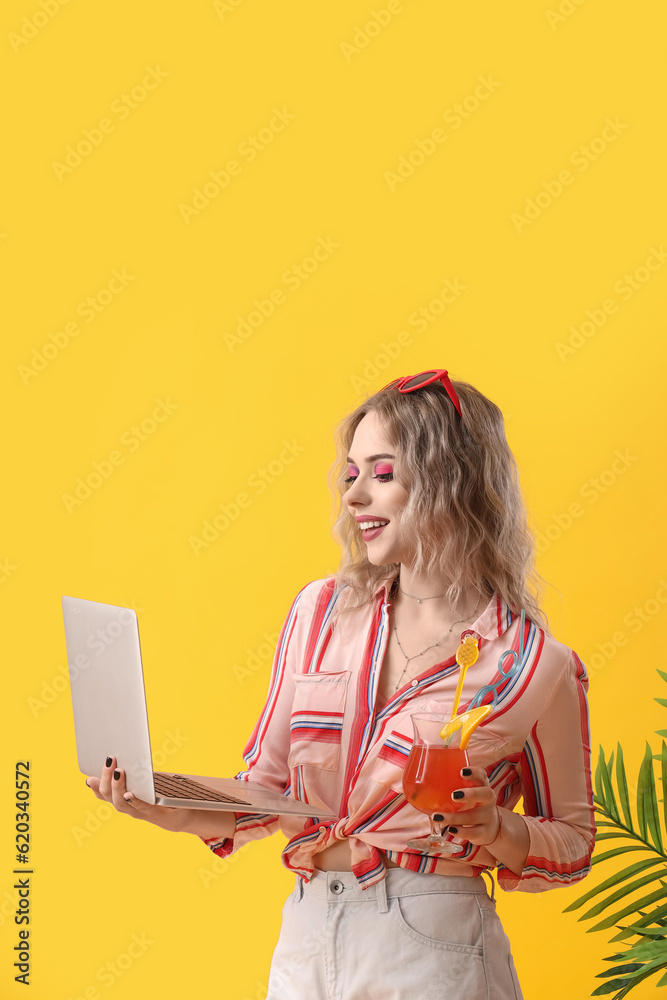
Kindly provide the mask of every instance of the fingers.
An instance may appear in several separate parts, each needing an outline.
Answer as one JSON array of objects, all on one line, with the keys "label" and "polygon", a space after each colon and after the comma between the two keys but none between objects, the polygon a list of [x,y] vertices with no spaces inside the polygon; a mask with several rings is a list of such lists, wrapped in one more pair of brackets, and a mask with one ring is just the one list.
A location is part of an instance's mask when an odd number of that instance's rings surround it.
[{"label": "fingers", "polygon": [[462,786],[452,792],[452,800],[457,803],[458,809],[470,809],[489,804],[495,803],[495,796],[490,784],[485,770],[478,767],[468,767],[461,770]]},{"label": "fingers", "polygon": [[98,798],[103,798],[99,793],[99,783],[100,779],[94,776],[86,778],[86,784],[94,793]]},{"label": "fingers", "polygon": [[496,825],[496,801],[495,794],[489,783],[486,771],[478,767],[467,767],[461,771],[462,786],[452,792],[452,800],[456,803],[457,811],[443,811],[444,822],[449,826],[449,833],[473,843],[481,843],[488,839],[489,830]]},{"label": "fingers", "polygon": [[100,780],[99,781],[99,796],[108,801],[112,801],[112,787],[113,775],[116,765],[116,759],[112,756],[107,756]]},{"label": "fingers", "polygon": [[194,811],[190,809],[166,807],[148,803],[135,797],[126,787],[126,776],[123,769],[117,767],[117,759],[111,756],[106,758],[100,779],[90,775],[86,780],[86,784],[98,798],[111,803],[117,811],[152,823],[166,830],[181,831],[188,829],[188,824]]},{"label": "fingers", "polygon": [[458,813],[443,813],[443,822],[448,823],[448,833],[455,837],[459,838],[462,842],[467,841],[475,845],[484,846],[492,842],[497,836],[499,828],[499,815],[497,807],[494,803],[492,806],[472,810],[468,810]]},{"label": "fingers", "polygon": [[86,778],[86,784],[93,792],[97,798],[106,801],[111,801],[111,785],[113,772],[116,762],[114,757],[107,757],[103,768],[102,777],[90,776]]},{"label": "fingers", "polygon": [[106,758],[101,777],[90,776],[86,780],[86,784],[98,798],[111,803],[120,812],[131,813],[131,803],[125,799],[126,790],[125,775],[124,771],[116,767],[116,759],[112,755]]},{"label": "fingers", "polygon": [[461,772],[461,777],[467,782],[471,782],[477,784],[488,784],[488,778],[487,773],[482,767],[471,767],[463,768]]},{"label": "fingers", "polygon": [[125,799],[126,790],[126,783],[125,772],[121,769],[113,767],[111,779],[111,801],[118,812],[132,813],[130,802]]}]

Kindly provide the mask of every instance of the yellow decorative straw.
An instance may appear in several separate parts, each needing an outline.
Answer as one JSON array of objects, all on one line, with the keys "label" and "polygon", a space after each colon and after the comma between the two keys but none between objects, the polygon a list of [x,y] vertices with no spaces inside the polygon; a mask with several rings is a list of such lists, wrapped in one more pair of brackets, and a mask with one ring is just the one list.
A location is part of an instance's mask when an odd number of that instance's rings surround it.
[{"label": "yellow decorative straw", "polygon": [[465,749],[473,732],[491,712],[491,705],[480,706],[460,715],[457,712],[467,669],[475,663],[479,654],[478,642],[474,636],[469,634],[465,636],[457,650],[455,658],[460,670],[450,721],[445,725],[440,734],[441,739],[446,742],[461,728],[461,735],[460,748]]},{"label": "yellow decorative straw", "polygon": [[460,698],[467,669],[475,663],[479,654],[478,641],[471,635],[466,635],[457,650],[455,657],[457,663],[460,667],[460,672],[452,709],[451,720],[455,717],[457,712]]}]

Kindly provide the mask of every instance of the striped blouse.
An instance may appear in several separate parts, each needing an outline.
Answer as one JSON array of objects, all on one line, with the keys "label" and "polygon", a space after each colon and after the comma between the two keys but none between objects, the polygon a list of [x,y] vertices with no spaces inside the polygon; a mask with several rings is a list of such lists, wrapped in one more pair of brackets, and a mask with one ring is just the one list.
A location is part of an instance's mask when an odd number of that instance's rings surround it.
[{"label": "striped blouse", "polygon": [[[308,879],[313,875],[315,855],[338,840],[349,840],[353,872],[363,888],[385,877],[384,857],[411,871],[472,876],[496,866],[498,882],[503,889],[535,892],[579,881],[588,873],[595,832],[590,771],[590,743],[586,694],[589,681],[578,655],[526,619],[521,637],[520,620],[497,594],[463,635],[472,634],[479,640],[479,660],[467,670],[460,706],[460,712],[478,695],[478,701],[495,700],[493,711],[471,737],[467,752],[472,765],[485,767],[498,804],[511,810],[521,799],[530,837],[529,851],[523,872],[515,873],[499,863],[485,848],[464,842],[455,857],[437,858],[406,849],[406,840],[428,834],[428,819],[407,802],[402,790],[402,776],[412,742],[411,713],[416,711],[451,712],[459,669],[453,657],[433,666],[401,688],[379,712],[374,709],[379,675],[389,635],[387,587],[380,587],[372,603],[343,615],[333,628],[331,621],[336,602],[333,576],[304,586],[294,601],[279,635],[266,703],[244,752],[246,768],[237,775],[313,805],[313,818],[238,813],[234,838],[204,841],[221,858],[249,842],[281,829],[289,841],[282,852],[284,866]],[[318,809],[335,813],[339,819],[319,820]],[[517,656],[502,660],[506,650],[514,650]]]}]

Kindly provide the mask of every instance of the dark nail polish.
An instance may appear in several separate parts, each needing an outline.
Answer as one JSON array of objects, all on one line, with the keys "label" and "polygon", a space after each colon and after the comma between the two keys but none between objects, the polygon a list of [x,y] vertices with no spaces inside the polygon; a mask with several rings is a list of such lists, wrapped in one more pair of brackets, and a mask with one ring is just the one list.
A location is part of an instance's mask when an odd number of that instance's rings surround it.
[{"label": "dark nail polish", "polygon": [[114,770],[113,775],[114,780],[116,780],[116,781],[120,779],[120,771],[118,770]]},{"label": "dark nail polish", "polygon": [[448,832],[453,835],[456,835],[458,832],[458,828],[450,826]]},{"label": "dark nail polish", "polygon": [[108,756],[106,759],[105,764],[106,767],[110,767],[112,763],[112,757]]},{"label": "dark nail polish", "polygon": [[461,775],[464,777],[470,777],[472,774],[472,770],[466,767],[461,770]]},{"label": "dark nail polish", "polygon": [[434,816],[432,817],[435,822],[440,822],[444,821],[444,815],[437,813],[432,815]]},{"label": "dark nail polish", "polygon": [[457,790],[453,792],[452,793],[452,798],[458,800],[464,798],[465,793],[461,790]]}]

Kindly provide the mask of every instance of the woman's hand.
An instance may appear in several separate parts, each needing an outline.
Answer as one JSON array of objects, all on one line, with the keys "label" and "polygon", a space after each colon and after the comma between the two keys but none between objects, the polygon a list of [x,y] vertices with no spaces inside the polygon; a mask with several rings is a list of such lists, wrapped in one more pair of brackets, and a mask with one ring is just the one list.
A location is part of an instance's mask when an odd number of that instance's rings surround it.
[{"label": "woman's hand", "polygon": [[523,816],[510,810],[498,807],[486,773],[483,768],[465,768],[460,772],[463,778],[474,780],[479,783],[474,787],[465,787],[453,792],[451,797],[460,803],[465,803],[465,809],[459,812],[442,813],[443,823],[449,826],[448,832],[454,837],[484,848],[502,864],[516,874],[520,875],[524,869],[530,845],[530,834]]},{"label": "woman's hand", "polygon": [[98,798],[111,803],[116,810],[132,817],[145,820],[163,829],[174,832],[188,832],[207,839],[218,836],[222,838],[233,836],[235,829],[235,818],[233,813],[212,810],[172,807],[150,804],[137,798],[126,789],[125,771],[116,767],[115,757],[107,757],[101,778],[88,777],[85,782]]},{"label": "woman's hand", "polygon": [[438,813],[438,817],[443,816],[442,822],[448,825],[450,834],[478,846],[488,845],[497,838],[500,828],[500,814],[495,795],[489,783],[487,774],[483,768],[464,768],[461,772],[462,777],[476,782],[476,787],[463,787],[453,792],[452,797],[459,806],[459,811]]}]

